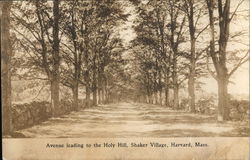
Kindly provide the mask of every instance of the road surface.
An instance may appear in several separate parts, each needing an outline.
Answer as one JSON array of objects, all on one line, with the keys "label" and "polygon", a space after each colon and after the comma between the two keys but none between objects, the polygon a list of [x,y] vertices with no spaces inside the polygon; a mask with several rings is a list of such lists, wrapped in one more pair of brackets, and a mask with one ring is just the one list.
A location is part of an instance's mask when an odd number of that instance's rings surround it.
[{"label": "road surface", "polygon": [[52,118],[47,121],[33,127],[25,129],[19,131],[27,137],[39,138],[68,138],[82,138],[86,137],[107,138],[115,137],[120,138],[135,137],[181,137],[185,136],[192,137],[199,137],[230,136],[247,136],[249,133],[249,128],[237,122],[217,123],[214,116],[203,115],[187,113],[183,111],[174,111],[162,106],[144,104],[126,103],[120,103],[118,104],[103,105],[93,108],[86,109],[78,112],[73,112],[67,115],[62,116],[58,118]]}]

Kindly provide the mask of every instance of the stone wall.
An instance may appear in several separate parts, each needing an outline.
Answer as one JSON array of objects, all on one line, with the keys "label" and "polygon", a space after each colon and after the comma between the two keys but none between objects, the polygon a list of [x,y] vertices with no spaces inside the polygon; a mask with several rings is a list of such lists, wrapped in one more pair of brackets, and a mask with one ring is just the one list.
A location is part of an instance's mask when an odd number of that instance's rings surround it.
[{"label": "stone wall", "polygon": [[[40,123],[47,120],[51,117],[51,112],[50,103],[48,102],[39,102],[33,101],[35,102],[20,104],[13,104],[12,107],[12,117],[13,127],[14,131],[26,128]],[[74,109],[72,106],[72,102],[68,100],[64,100],[60,102],[60,108],[57,113],[60,115],[63,115],[68,114]],[[83,109],[85,105],[85,101],[83,100],[79,100],[79,103],[80,109]]]},{"label": "stone wall", "polygon": [[48,108],[50,107],[50,103],[46,102],[30,102],[32,103],[18,104],[14,104],[12,107],[12,115],[13,129],[16,130],[22,129],[33,125],[43,121],[47,120],[50,116]]}]

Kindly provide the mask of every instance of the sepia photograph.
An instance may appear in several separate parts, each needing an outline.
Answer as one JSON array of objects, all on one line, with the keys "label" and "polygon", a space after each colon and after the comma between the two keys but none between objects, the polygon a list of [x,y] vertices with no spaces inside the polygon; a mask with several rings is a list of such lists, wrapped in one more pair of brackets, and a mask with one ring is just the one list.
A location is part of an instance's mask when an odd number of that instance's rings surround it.
[{"label": "sepia photograph", "polygon": [[[250,116],[249,99],[249,33],[250,4],[248,0],[1,0],[0,4],[1,50],[1,98],[2,120],[2,138],[7,141],[23,139],[27,140],[36,139],[58,138],[62,139],[75,138],[124,138],[128,140],[132,138],[168,138],[207,137],[212,139],[220,137],[245,138],[249,141],[250,132],[249,121]],[[144,147],[151,146],[168,147],[168,144],[152,143],[146,144],[133,142],[127,144],[131,147]],[[192,144],[180,145],[172,140],[169,147],[187,147]],[[210,145],[197,143],[198,147],[206,147]],[[43,148],[50,147],[49,140]],[[119,145],[127,147],[125,143]],[[110,145],[104,143],[103,147]]]}]

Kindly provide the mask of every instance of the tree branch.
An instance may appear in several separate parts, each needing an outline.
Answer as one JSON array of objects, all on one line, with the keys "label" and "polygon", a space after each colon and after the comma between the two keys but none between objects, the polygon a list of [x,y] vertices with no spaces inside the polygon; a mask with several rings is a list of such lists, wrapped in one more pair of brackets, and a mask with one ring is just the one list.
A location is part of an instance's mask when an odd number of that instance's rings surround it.
[{"label": "tree branch", "polygon": [[234,67],[228,75],[228,79],[231,77],[238,68],[249,60],[249,52],[250,50],[248,50],[244,56],[240,59],[238,64]]},{"label": "tree branch", "polygon": [[232,20],[236,13],[241,4],[245,1],[243,0],[241,0],[237,5],[237,6],[229,20],[229,22]]},{"label": "tree branch", "polygon": [[206,65],[209,72],[212,77],[216,80],[218,80],[218,79],[214,72],[210,69],[209,64],[209,52],[207,49],[207,56]]},{"label": "tree branch", "polygon": [[207,24],[196,36],[195,39],[197,39],[200,35],[200,34],[206,30],[210,25],[211,24]]}]

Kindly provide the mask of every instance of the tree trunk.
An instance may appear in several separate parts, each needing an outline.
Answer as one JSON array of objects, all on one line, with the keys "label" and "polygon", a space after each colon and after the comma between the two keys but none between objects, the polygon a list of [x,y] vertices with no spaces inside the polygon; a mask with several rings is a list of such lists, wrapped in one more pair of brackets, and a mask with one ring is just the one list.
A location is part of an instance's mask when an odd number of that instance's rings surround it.
[{"label": "tree trunk", "polygon": [[[97,106],[97,86],[96,86],[96,83],[94,82],[94,84],[93,84],[93,104],[94,106]],[[94,80],[95,81],[95,80]]]},{"label": "tree trunk", "polygon": [[148,105],[149,102],[149,98],[148,93],[145,98],[147,98],[145,100]]},{"label": "tree trunk", "polygon": [[2,114],[2,132],[4,136],[6,135],[10,135],[12,131],[11,110],[11,77],[10,68],[11,64],[10,60],[12,52],[11,48],[10,35],[9,31],[10,27],[10,11],[12,2],[11,1],[7,2],[0,2],[1,12],[1,33],[1,86]]},{"label": "tree trunk", "polygon": [[98,76],[97,73],[98,73],[97,70],[97,64],[96,62],[97,58],[97,54],[98,53],[94,52],[93,61],[93,80],[92,85],[93,99],[93,105],[96,106],[97,106],[98,102],[97,104],[97,88],[98,90],[97,81]]},{"label": "tree trunk", "polygon": [[86,89],[85,87],[86,91],[86,104],[85,104],[87,108],[90,107],[90,90],[89,85],[86,85]]},{"label": "tree trunk", "polygon": [[102,104],[102,101],[101,96],[102,98],[101,93],[101,89],[99,85],[98,90],[98,104]]},{"label": "tree trunk", "polygon": [[174,103],[173,106],[174,104],[173,108],[175,109],[178,109],[179,107],[179,89],[178,85],[175,85],[174,88]]},{"label": "tree trunk", "polygon": [[162,105],[162,84],[161,79],[162,81],[162,75],[160,69],[158,73],[159,75],[158,83],[159,85],[159,104]]},{"label": "tree trunk", "polygon": [[150,93],[149,96],[149,104],[153,104],[153,100],[152,93]]},{"label": "tree trunk", "polygon": [[179,92],[178,94],[179,90],[178,80],[177,71],[177,51],[174,52],[173,63],[173,71],[172,76],[173,84],[174,98],[174,102],[173,106],[174,104],[173,108],[175,109],[178,109],[179,107]]},{"label": "tree trunk", "polygon": [[[153,75],[153,94],[154,104],[158,105],[156,104],[158,104],[158,99],[157,92],[158,88],[157,81],[157,72],[154,72]],[[157,61],[156,62],[157,64]]]},{"label": "tree trunk", "polygon": [[[226,0],[223,8],[222,3],[221,1],[218,1],[218,5],[219,17],[220,21],[219,22],[220,31],[219,44],[219,66],[220,66],[218,70],[219,71],[217,75],[218,75],[218,79],[219,83],[218,87],[219,95],[219,102],[218,109],[220,114],[221,110],[223,114],[223,120],[229,120],[228,91],[228,78],[229,80],[228,74],[228,70],[226,65],[227,57],[227,45],[229,37],[230,19],[230,6],[231,0]],[[219,114],[218,116],[218,120],[220,120],[219,118]],[[223,9],[223,13],[222,11]]]},{"label": "tree trunk", "polygon": [[195,86],[194,74],[192,73],[190,73],[190,76],[188,82],[189,99],[189,102],[190,112],[193,113],[195,112],[195,88],[194,84]]},{"label": "tree trunk", "polygon": [[188,1],[188,4],[190,4],[186,6],[189,10],[188,15],[187,13],[189,25],[190,43],[190,49],[191,47],[190,54],[191,52],[190,60],[189,77],[188,84],[189,100],[189,104],[190,110],[193,114],[195,111],[195,79],[196,61],[196,53],[195,49],[196,45],[195,31],[194,13],[194,2],[192,1]]},{"label": "tree trunk", "polygon": [[168,107],[169,107],[169,89],[167,85],[165,88],[165,106]]},{"label": "tree trunk", "polygon": [[158,105],[156,104],[158,104],[158,100],[157,91],[155,91],[154,94],[154,104]]},{"label": "tree trunk", "polygon": [[79,106],[78,101],[79,100],[78,95],[78,91],[79,89],[78,84],[79,83],[75,82],[75,85],[72,90],[73,92],[73,106],[75,111],[78,111],[79,110]]},{"label": "tree trunk", "polygon": [[194,32],[195,33],[193,24],[190,25],[192,25],[190,30],[191,44],[191,49],[190,66],[190,70],[188,84],[189,98],[189,102],[190,110],[193,114],[195,111],[195,73],[196,67],[195,60],[196,62],[195,57],[196,59],[195,54],[196,54],[195,51],[195,47],[196,41],[194,36]]},{"label": "tree trunk", "polygon": [[59,110],[59,80],[57,78],[53,78],[51,81],[51,107],[52,117],[54,117],[58,116]]},{"label": "tree trunk", "polygon": [[162,106],[162,88],[160,88],[159,95],[160,106],[161,104]]},{"label": "tree trunk", "polygon": [[107,95],[106,91],[107,85],[107,80],[105,76],[105,80],[104,85],[102,89],[102,93],[104,105],[105,104],[107,103]]},{"label": "tree trunk", "polygon": [[105,103],[105,97],[104,93],[105,95],[104,86],[101,90],[101,94],[102,98],[101,96],[102,102],[104,105]]},{"label": "tree trunk", "polygon": [[218,114],[218,118],[217,116],[218,121],[229,120],[229,116],[228,99],[228,88],[227,90],[228,85],[227,80],[226,81],[225,77],[220,77],[217,82],[218,84],[218,112],[217,110]]},{"label": "tree trunk", "polygon": [[105,89],[106,94],[105,92],[107,98],[106,101],[106,103],[110,103],[110,97],[109,93],[107,89]]},{"label": "tree trunk", "polygon": [[51,99],[52,117],[57,116],[57,114],[59,110],[59,84],[60,80],[59,67],[60,63],[59,48],[59,19],[60,15],[59,10],[59,0],[54,0],[53,3],[53,16],[54,20],[53,29],[53,51],[52,51],[54,63],[52,76],[51,89]]},{"label": "tree trunk", "polygon": [[109,103],[110,97],[109,98],[108,87],[108,79],[106,77],[105,89],[106,103]]},{"label": "tree trunk", "polygon": [[169,73],[168,71],[165,75],[164,79],[165,85],[165,103],[166,107],[169,107]]}]

